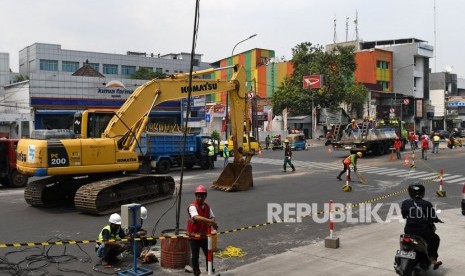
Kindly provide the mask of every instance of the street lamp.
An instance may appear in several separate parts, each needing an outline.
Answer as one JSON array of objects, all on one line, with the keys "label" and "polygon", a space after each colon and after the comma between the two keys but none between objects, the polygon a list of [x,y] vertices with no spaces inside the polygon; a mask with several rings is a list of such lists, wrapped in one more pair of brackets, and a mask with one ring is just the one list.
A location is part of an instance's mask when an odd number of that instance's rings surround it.
[{"label": "street lamp", "polygon": [[[229,98],[229,94],[226,95],[226,100],[225,113],[226,111],[225,120],[225,140],[228,140],[228,130],[229,118],[228,114]],[[256,36],[257,36],[257,34],[253,34],[247,38],[236,43],[232,50],[231,55],[231,60],[233,57],[235,48],[241,43],[246,41]]]},{"label": "street lamp", "polygon": [[[399,136],[402,140],[402,116],[403,100],[401,100],[399,104],[400,108],[400,112],[399,131]],[[415,63],[413,63],[394,69],[394,71],[396,78],[393,80],[397,79],[398,74],[400,70],[407,68],[411,66],[415,66]],[[396,90],[393,85],[393,87],[395,100],[394,99],[395,105],[396,107],[398,103],[396,101],[396,94],[397,94]],[[414,103],[414,114],[413,118],[414,130],[415,133],[415,102]],[[414,101],[415,101],[415,89],[413,89],[413,93]]]}]

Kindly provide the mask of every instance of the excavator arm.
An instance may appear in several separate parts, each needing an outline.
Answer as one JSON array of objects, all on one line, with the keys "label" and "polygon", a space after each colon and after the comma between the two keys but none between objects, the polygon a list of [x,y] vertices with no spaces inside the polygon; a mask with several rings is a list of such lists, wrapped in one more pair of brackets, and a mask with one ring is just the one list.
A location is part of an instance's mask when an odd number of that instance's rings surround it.
[{"label": "excavator arm", "polygon": [[[164,79],[156,79],[149,81],[136,89],[111,119],[101,138],[114,138],[119,146],[121,150],[134,151],[141,136],[148,122],[150,112],[153,108],[162,102],[187,98],[189,90],[189,74],[176,74],[171,77]],[[215,71],[233,69],[233,74],[231,80],[217,80],[196,78],[192,80],[192,96],[207,95],[222,92],[227,92],[230,98],[231,118],[231,126],[234,155],[234,162],[239,162],[242,157],[241,150],[244,131],[244,122],[246,131],[250,131],[250,119],[248,115],[248,108],[247,91],[245,86],[246,80],[246,74],[245,70],[242,66],[237,65],[221,68],[215,68],[193,72],[193,76],[197,77],[214,73]]]}]

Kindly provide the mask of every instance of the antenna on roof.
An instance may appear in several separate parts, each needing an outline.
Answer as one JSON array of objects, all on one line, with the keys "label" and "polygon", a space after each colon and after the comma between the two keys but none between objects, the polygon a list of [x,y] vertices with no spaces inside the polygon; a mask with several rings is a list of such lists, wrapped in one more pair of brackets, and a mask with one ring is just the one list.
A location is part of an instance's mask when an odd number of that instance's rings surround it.
[{"label": "antenna on roof", "polygon": [[334,15],[333,23],[334,27],[334,31],[332,32],[334,32],[333,43],[336,44],[337,42],[336,27],[337,24],[336,23],[337,19],[336,21],[336,15]]},{"label": "antenna on roof", "polygon": [[354,20],[355,27],[356,41],[360,40],[359,39],[358,26],[358,12],[356,9],[356,16]]},{"label": "antenna on roof", "polygon": [[346,17],[346,31],[345,36],[346,34],[345,38],[345,42],[349,41],[348,40],[348,35],[349,21],[349,17]]}]

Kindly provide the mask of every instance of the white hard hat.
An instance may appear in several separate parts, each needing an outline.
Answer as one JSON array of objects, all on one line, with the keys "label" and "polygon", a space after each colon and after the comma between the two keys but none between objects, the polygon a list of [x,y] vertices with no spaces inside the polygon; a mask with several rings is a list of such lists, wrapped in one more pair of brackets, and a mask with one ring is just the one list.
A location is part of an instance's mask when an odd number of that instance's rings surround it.
[{"label": "white hard hat", "polygon": [[121,216],[119,214],[115,213],[114,213],[110,216],[109,221],[109,222],[115,224],[120,225],[121,223]]},{"label": "white hard hat", "polygon": [[210,141],[208,141],[208,145],[212,145],[212,142]]},{"label": "white hard hat", "polygon": [[223,144],[228,145],[228,142],[227,141]]},{"label": "white hard hat", "polygon": [[146,220],[148,216],[147,213],[147,209],[143,206],[141,206],[141,219],[145,220],[145,218]]}]

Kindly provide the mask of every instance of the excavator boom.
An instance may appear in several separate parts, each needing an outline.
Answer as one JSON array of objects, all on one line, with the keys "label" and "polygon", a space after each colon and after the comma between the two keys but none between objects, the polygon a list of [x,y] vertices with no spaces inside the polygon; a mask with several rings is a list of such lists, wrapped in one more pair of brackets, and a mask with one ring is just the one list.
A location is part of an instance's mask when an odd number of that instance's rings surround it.
[{"label": "excavator boom", "polygon": [[[34,176],[53,176],[30,183],[25,190],[25,198],[28,203],[34,206],[50,207],[59,204],[64,199],[73,199],[77,209],[88,213],[103,214],[126,202],[136,201],[149,202],[172,195],[174,191],[174,180],[168,176],[133,176],[139,172],[141,158],[135,149],[146,126],[153,107],[165,101],[187,98],[190,88],[193,96],[225,92],[229,94],[231,105],[231,118],[234,162],[226,167],[218,180],[214,182],[213,187],[223,190],[247,190],[253,183],[249,156],[243,160],[242,142],[245,124],[247,132],[250,127],[248,115],[248,106],[245,69],[238,65],[225,68],[203,70],[192,73],[195,77],[210,74],[217,70],[233,69],[231,80],[194,78],[189,87],[189,74],[178,74],[166,79],[154,79],[137,88],[110,120],[100,138],[83,138],[75,139],[63,136],[63,132],[58,131],[62,136],[49,137],[48,132],[41,132],[41,136],[20,140],[17,149],[17,169],[24,174]],[[121,173],[130,173],[134,174],[122,178]]]}]

